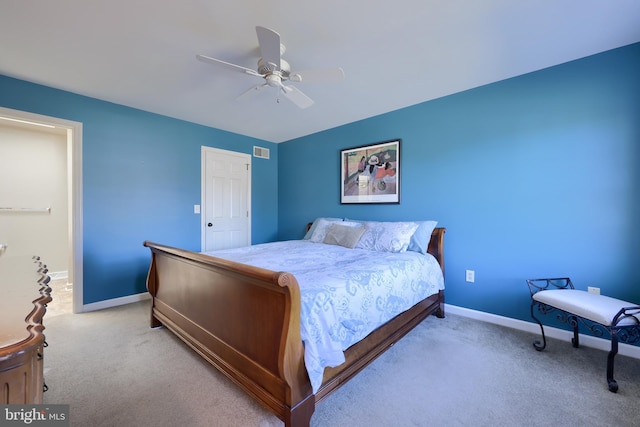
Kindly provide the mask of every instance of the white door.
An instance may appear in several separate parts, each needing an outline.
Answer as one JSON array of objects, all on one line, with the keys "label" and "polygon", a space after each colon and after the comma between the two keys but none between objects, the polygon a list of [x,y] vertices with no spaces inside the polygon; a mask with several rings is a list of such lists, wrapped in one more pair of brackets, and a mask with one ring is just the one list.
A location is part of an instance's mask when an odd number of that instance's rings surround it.
[{"label": "white door", "polygon": [[251,221],[250,211],[251,155],[239,153],[207,147],[202,147],[202,174],[203,178],[202,191],[202,250],[207,251],[251,245],[250,227]]}]

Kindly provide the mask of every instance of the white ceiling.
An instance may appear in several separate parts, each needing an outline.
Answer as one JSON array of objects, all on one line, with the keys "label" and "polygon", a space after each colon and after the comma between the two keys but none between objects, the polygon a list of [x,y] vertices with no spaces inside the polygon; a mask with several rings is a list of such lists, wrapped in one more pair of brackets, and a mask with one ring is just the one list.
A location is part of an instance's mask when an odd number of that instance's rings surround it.
[{"label": "white ceiling", "polygon": [[[0,73],[9,76],[273,142],[281,142],[429,100],[640,41],[640,0],[335,0],[312,1],[296,0],[115,0],[103,1],[71,0],[3,0],[0,9]],[[283,57],[296,69],[342,67],[347,78],[338,84],[297,84],[316,104],[302,111],[286,100],[276,103],[275,89],[263,90],[250,100],[236,101],[236,97],[262,79],[196,61],[195,54],[204,54],[254,69],[259,56],[255,25],[265,26],[279,32],[287,50]]]}]

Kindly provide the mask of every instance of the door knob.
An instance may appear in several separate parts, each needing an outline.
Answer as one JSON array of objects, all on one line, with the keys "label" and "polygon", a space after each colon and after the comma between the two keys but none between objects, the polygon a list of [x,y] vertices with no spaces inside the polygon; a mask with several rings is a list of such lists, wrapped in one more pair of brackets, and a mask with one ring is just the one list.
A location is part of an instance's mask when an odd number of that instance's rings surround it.
[{"label": "door knob", "polygon": [[209,227],[212,227],[213,224],[210,222],[206,225]]}]

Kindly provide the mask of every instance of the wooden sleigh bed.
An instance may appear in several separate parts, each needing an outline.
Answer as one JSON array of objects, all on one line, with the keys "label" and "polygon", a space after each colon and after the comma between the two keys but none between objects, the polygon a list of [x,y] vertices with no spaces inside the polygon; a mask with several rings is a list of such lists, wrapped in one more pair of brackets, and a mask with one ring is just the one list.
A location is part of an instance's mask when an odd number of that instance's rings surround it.
[{"label": "wooden sleigh bed", "polygon": [[[300,292],[296,278],[290,273],[272,271],[181,249],[166,246],[146,241],[143,245],[150,248],[152,256],[147,281],[147,288],[152,297],[151,327],[165,326],[257,401],[281,419],[286,426],[308,426],[316,405],[356,374],[431,314],[444,318],[444,291],[434,294],[392,319],[346,350],[345,354],[346,362],[336,367],[325,369],[321,387],[314,394],[304,364],[304,348],[300,332]],[[444,273],[444,228],[434,228],[427,251],[435,257]]]}]

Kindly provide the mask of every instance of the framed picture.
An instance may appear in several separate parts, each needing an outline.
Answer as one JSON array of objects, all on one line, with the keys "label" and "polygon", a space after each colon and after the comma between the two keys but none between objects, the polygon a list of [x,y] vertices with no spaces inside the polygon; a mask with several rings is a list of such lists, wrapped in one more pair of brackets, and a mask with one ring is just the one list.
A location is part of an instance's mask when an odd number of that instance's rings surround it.
[{"label": "framed picture", "polygon": [[341,204],[369,203],[400,203],[400,139],[370,145],[341,150]]}]

